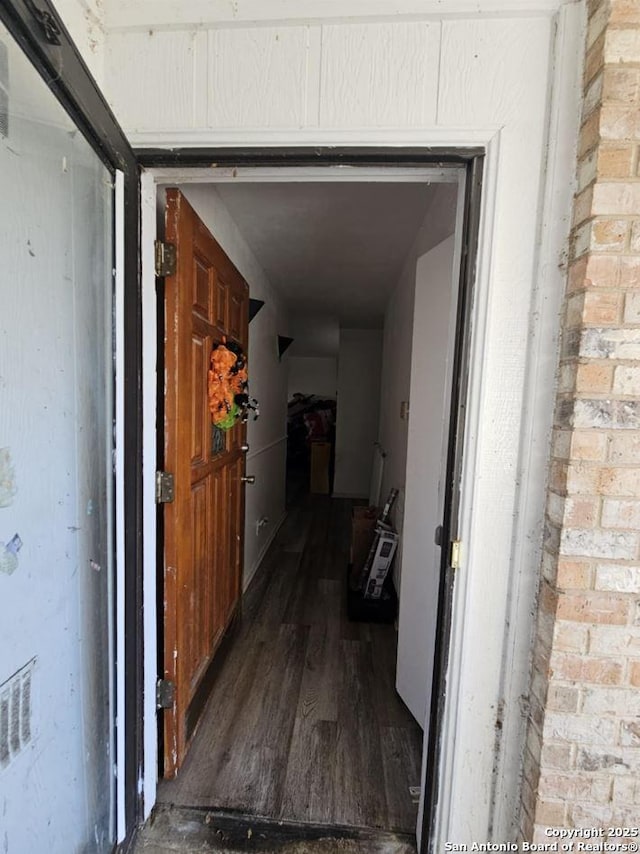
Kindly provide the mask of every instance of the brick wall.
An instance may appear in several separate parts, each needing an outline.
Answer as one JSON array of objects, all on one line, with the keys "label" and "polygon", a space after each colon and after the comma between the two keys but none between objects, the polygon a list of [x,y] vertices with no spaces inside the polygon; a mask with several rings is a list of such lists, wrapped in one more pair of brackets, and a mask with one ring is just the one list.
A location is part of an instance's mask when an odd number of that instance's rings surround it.
[{"label": "brick wall", "polygon": [[575,199],[547,509],[546,526],[523,787],[522,835],[525,839],[550,842],[544,828],[640,824],[640,435],[640,0],[597,0],[588,4],[589,18],[585,59],[583,111],[577,163],[578,189]]}]

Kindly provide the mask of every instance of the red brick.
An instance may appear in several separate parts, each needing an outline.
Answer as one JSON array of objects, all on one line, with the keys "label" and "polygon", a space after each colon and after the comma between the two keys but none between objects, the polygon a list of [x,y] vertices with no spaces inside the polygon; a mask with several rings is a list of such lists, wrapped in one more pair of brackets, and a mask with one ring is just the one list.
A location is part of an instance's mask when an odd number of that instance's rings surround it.
[{"label": "red brick", "polygon": [[602,527],[636,529],[640,529],[640,501],[634,501],[614,499],[605,499],[603,503],[602,516]]},{"label": "red brick", "polygon": [[611,391],[614,372],[614,368],[612,365],[595,362],[590,362],[581,363],[577,367],[575,381],[575,389],[579,392],[606,393]]},{"label": "red brick", "polygon": [[581,655],[561,653],[552,655],[551,666],[553,673],[553,677],[560,680],[581,683],[585,682],[598,684],[615,685],[621,683],[624,671],[622,663],[613,659],[592,657]]},{"label": "red brick", "polygon": [[565,308],[564,327],[566,329],[574,328],[582,325],[585,299],[585,291],[580,291],[573,294],[567,299]]},{"label": "red brick", "polygon": [[599,181],[593,187],[592,213],[596,216],[613,216],[637,214],[640,209],[640,182],[635,183],[630,181]]},{"label": "red brick", "polygon": [[626,247],[630,224],[628,220],[614,219],[598,219],[591,224],[590,244],[594,250],[621,251]]},{"label": "red brick", "polygon": [[608,102],[617,101],[629,104],[634,102],[638,95],[639,90],[640,74],[638,69],[625,67],[617,67],[609,65],[604,68],[603,79],[603,89],[602,96],[603,100]]},{"label": "red brick", "polygon": [[536,803],[535,818],[536,823],[542,825],[549,827],[559,826],[560,827],[564,826],[566,815],[566,801],[562,800],[547,800],[541,799]]},{"label": "red brick", "polygon": [[636,0],[612,0],[610,7],[610,16],[609,20],[611,24],[640,24],[640,3]]},{"label": "red brick", "polygon": [[620,294],[614,292],[600,291],[592,291],[585,294],[583,313],[583,320],[585,324],[606,325],[616,324],[619,320],[621,311],[622,297]]},{"label": "red brick", "polygon": [[567,292],[571,293],[586,287],[585,277],[587,266],[588,256],[583,256],[578,259],[573,261],[569,267],[567,283]]},{"label": "red brick", "polygon": [[[597,110],[590,114],[590,115],[585,123],[581,126],[578,143],[578,155],[581,157],[596,146],[600,139],[600,118],[601,120],[600,110]],[[611,118],[608,123],[611,124]]]},{"label": "red brick", "polygon": [[609,438],[608,447],[608,459],[612,462],[618,464],[624,464],[625,462],[636,463],[640,458],[640,433],[633,431],[626,431],[616,433]]},{"label": "red brick", "polygon": [[624,256],[620,258],[620,286],[626,288],[640,288],[640,257],[626,257]]},{"label": "red brick", "polygon": [[631,497],[640,497],[640,469],[636,468],[627,469],[623,468],[609,468],[605,467],[600,470],[599,479],[600,490],[602,494],[610,496]]},{"label": "red brick", "polygon": [[[569,493],[594,495],[598,493],[599,482],[601,478],[600,469],[588,466],[580,462],[571,463],[567,468],[566,477],[566,488]],[[572,454],[574,453],[572,445]]]},{"label": "red brick", "polygon": [[608,3],[602,3],[593,10],[593,14],[589,16],[587,31],[586,50],[590,48],[600,36],[603,32],[609,21],[609,8]]},{"label": "red brick", "polygon": [[619,178],[630,177],[632,173],[635,154],[635,149],[633,145],[628,144],[623,146],[607,146],[603,145],[598,149],[597,168],[598,176],[602,178]]},{"label": "red brick", "polygon": [[552,742],[547,742],[543,744],[541,751],[541,764],[545,767],[566,770],[572,766],[572,746],[567,744],[555,744]]},{"label": "red brick", "polygon": [[613,288],[618,285],[620,272],[620,261],[619,257],[611,255],[600,255],[592,254],[585,260],[584,281],[586,287],[604,287]]},{"label": "red brick", "polygon": [[558,494],[562,494],[566,491],[567,475],[568,467],[563,461],[554,460],[551,465],[549,479],[549,488]]},{"label": "red brick", "polygon": [[592,216],[593,184],[591,184],[574,199],[572,223],[575,227]]},{"label": "red brick", "polygon": [[605,36],[604,58],[606,63],[640,63],[640,30],[633,28],[617,28],[611,27],[606,31]]},{"label": "red brick", "polygon": [[[589,430],[576,430],[573,435],[571,443],[571,456],[573,460],[596,461],[605,460],[607,448],[607,434]],[[596,493],[597,473],[595,469],[582,467],[581,471],[582,477],[576,476],[577,480],[571,482],[578,484],[575,486],[568,486],[569,491]]]},{"label": "red brick", "polygon": [[557,613],[558,619],[587,623],[615,625],[623,625],[627,623],[629,612],[629,604],[626,600],[614,595],[594,593],[590,594],[574,593],[561,593],[558,598]]},{"label": "red brick", "polygon": [[585,652],[587,648],[589,639],[589,628],[586,626],[567,621],[557,621],[554,630],[554,648],[560,651],[575,652]]},{"label": "red brick", "polygon": [[604,60],[604,53],[605,35],[603,32],[587,52],[585,61],[583,78],[585,88],[600,70],[603,66]]},{"label": "red brick", "polygon": [[[599,133],[602,139],[614,141],[637,140],[640,134],[640,116],[636,105],[604,104],[599,113],[594,113],[593,117],[599,117]],[[585,134],[585,143],[591,140],[595,135],[594,131],[585,123],[583,130]]]},{"label": "red brick", "polygon": [[553,798],[563,798],[567,801],[578,800],[592,801],[609,798],[611,786],[609,779],[590,775],[576,774],[564,774],[556,772],[549,772],[542,770],[539,786],[539,794]]},{"label": "red brick", "polygon": [[[561,589],[589,589],[592,585],[592,577],[593,573],[591,565],[586,561],[572,559],[560,556],[558,560],[557,569],[557,587]],[[567,519],[567,524],[572,524],[571,520]],[[593,504],[597,507],[597,502],[594,500]]]}]

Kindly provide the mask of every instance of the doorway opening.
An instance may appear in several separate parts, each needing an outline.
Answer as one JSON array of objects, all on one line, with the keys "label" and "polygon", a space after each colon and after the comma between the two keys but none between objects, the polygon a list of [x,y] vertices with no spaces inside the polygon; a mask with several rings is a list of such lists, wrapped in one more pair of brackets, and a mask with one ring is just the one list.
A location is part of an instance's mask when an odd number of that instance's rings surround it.
[{"label": "doorway opening", "polygon": [[[155,176],[163,219],[165,186],[177,186],[247,282],[250,297],[263,303],[248,329],[250,393],[260,399],[261,419],[248,425],[245,478],[256,478],[246,487],[242,589],[230,628],[206,673],[207,695],[198,712],[188,756],[175,777],[160,782],[158,803],[231,809],[271,818],[415,832],[426,784],[421,768],[432,705],[431,677],[437,658],[436,605],[441,589],[441,565],[448,565],[448,553],[433,541],[451,513],[445,506],[452,460],[452,397],[461,387],[459,293],[465,205],[465,171],[458,167],[377,171],[377,176],[343,168],[332,174],[327,168],[264,176],[256,170],[216,170],[215,183],[195,172],[174,182],[166,171]],[[346,611],[346,577],[351,554],[354,507],[381,504],[390,488],[400,491],[391,522],[401,541],[390,577],[401,601],[395,623],[349,621]],[[296,466],[292,465],[291,438],[300,421],[292,403],[305,403]],[[159,547],[159,592],[167,578]],[[284,354],[281,339],[294,340]]]}]

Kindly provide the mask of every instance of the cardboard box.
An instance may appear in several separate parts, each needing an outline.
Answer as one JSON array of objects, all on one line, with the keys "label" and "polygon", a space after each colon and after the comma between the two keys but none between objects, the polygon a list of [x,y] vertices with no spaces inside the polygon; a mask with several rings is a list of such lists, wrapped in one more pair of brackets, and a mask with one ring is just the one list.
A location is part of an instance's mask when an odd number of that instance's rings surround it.
[{"label": "cardboard box", "polygon": [[377,507],[355,506],[352,511],[350,558],[351,571],[350,576],[350,585],[352,589],[358,589],[362,580],[363,569],[374,537],[374,528],[379,511]]},{"label": "cardboard box", "polygon": [[367,562],[367,579],[364,589],[364,596],[368,599],[380,599],[384,583],[391,567],[398,543],[398,535],[395,531],[378,529],[376,533],[376,539],[370,550]]},{"label": "cardboard box", "polygon": [[312,441],[311,446],[310,469],[310,492],[318,494],[328,494],[330,491],[330,479],[329,474],[332,446],[330,442],[318,441]]}]

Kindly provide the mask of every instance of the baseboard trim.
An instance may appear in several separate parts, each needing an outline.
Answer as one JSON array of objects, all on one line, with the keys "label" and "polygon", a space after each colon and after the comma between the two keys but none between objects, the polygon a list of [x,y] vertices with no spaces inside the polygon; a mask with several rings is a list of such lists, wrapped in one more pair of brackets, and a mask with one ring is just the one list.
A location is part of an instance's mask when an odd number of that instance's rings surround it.
[{"label": "baseboard trim", "polygon": [[243,580],[243,593],[245,593],[259,568],[269,548],[273,542],[279,530],[287,517],[287,512],[286,510],[275,525],[273,529],[265,541],[254,563],[246,577]]}]

